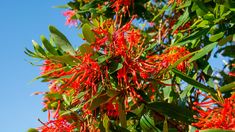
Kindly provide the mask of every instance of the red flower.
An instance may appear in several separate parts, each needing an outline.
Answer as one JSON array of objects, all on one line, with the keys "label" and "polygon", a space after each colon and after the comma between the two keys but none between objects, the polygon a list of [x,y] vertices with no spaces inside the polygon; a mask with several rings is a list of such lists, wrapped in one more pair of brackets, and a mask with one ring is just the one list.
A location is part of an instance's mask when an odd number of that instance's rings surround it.
[{"label": "red flower", "polygon": [[118,103],[114,103],[110,102],[106,104],[107,114],[108,116],[116,118],[119,116],[118,109]]},{"label": "red flower", "polygon": [[228,75],[231,76],[235,76],[235,72],[229,72]]},{"label": "red flower", "polygon": [[192,125],[200,129],[218,128],[220,129],[231,130],[235,130],[235,94],[233,94],[230,98],[226,98],[222,103],[220,102],[214,101],[216,100],[210,99],[209,101],[205,101],[200,103],[199,102],[195,102],[193,103],[197,106],[195,107],[192,108],[198,112],[198,115],[194,117],[199,121],[195,123],[192,123]]},{"label": "red flower", "polygon": [[127,11],[129,6],[133,3],[134,3],[134,0],[112,0],[110,1],[115,3],[112,4],[112,8],[113,7],[115,12],[118,12],[119,11],[121,6],[123,6],[124,13],[126,13],[126,11]]},{"label": "red flower", "polygon": [[66,119],[61,117],[60,118],[53,120],[48,121],[47,123],[43,123],[43,126],[38,128],[39,131],[44,132],[73,132],[73,131],[75,128],[75,126],[71,125],[73,124],[68,123]]}]

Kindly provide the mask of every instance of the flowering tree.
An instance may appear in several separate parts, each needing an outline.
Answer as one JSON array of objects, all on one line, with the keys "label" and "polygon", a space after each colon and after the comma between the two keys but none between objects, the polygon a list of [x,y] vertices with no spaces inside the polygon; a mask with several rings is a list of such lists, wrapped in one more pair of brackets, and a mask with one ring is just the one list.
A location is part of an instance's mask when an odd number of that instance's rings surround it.
[{"label": "flowering tree", "polygon": [[[75,49],[66,37],[55,26],[49,26],[50,38],[41,35],[42,46],[33,40],[34,51],[26,49],[25,53],[31,57],[43,60],[40,79],[44,82],[48,82],[49,91],[39,92],[44,95],[43,102],[44,106],[43,110],[48,112],[48,121],[40,121],[42,125],[36,129],[30,128],[29,132],[37,131],[46,132],[93,132],[126,131],[136,132],[141,131],[165,131],[212,131],[235,130],[235,95],[233,91],[235,87],[234,78],[235,72],[233,72],[235,52],[234,38],[235,30],[235,2],[230,0],[118,0],[74,0],[63,6],[68,9],[64,12],[66,24],[82,30],[80,36],[85,42]],[[212,69],[211,65],[217,65],[213,63],[209,63],[209,59],[218,55],[226,56],[228,62],[223,69],[218,70]]]}]

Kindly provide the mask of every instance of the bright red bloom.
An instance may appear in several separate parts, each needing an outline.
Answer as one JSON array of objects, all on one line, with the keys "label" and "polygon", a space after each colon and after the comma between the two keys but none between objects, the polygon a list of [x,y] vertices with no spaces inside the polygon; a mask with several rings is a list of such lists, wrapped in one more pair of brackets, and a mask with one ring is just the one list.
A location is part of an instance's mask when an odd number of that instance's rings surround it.
[{"label": "bright red bloom", "polygon": [[129,6],[133,3],[134,3],[134,0],[111,0],[111,2],[114,2],[111,7],[113,7],[115,12],[118,12],[119,11],[122,6],[125,14],[126,12],[127,11]]},{"label": "bright red bloom", "polygon": [[51,77],[58,77],[62,76],[66,74],[63,70],[63,68],[62,70],[63,65],[59,63],[55,63],[49,60],[45,60],[43,65],[40,69],[42,70],[41,75],[47,74]]},{"label": "bright red bloom", "polygon": [[202,103],[195,102],[195,104],[197,106],[192,108],[198,112],[198,116],[194,117],[199,121],[195,123],[192,123],[192,125],[202,130],[202,129],[217,128],[227,130],[235,130],[235,94],[233,94],[230,98],[226,98],[223,102],[219,102],[212,99],[211,99],[208,101],[200,102]]},{"label": "bright red bloom", "polygon": [[65,118],[60,117],[60,118],[53,120],[48,121],[47,123],[43,123],[43,126],[38,128],[39,131],[44,132],[73,132],[73,131],[75,128],[76,127],[69,123],[68,122]]},{"label": "bright red bloom", "polygon": [[119,116],[118,109],[118,103],[114,103],[110,102],[106,104],[107,114],[108,116],[116,118]]},{"label": "bright red bloom", "polygon": [[231,76],[235,76],[235,72],[229,72],[228,75]]}]

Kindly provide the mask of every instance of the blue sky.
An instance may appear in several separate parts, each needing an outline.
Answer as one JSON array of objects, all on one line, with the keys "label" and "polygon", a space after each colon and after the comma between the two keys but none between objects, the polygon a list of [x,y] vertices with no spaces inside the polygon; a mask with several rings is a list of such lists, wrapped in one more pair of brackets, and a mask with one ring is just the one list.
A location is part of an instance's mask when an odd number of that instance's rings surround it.
[{"label": "blue sky", "polygon": [[1,87],[0,85],[1,94],[0,98],[1,102],[0,109],[0,132],[24,132],[31,127],[36,127],[42,125],[37,120],[38,117],[42,120],[46,120],[47,113],[43,113],[41,110],[42,106],[41,102],[43,97],[39,96],[31,96],[32,92],[46,90],[47,86],[39,81],[31,83],[30,82],[33,78],[39,75],[39,67],[32,66],[27,62],[33,60],[24,54],[24,48],[32,49],[31,39],[33,39],[39,42],[39,37],[42,33],[48,37],[49,33],[48,29],[48,25],[54,25],[66,35],[74,46],[81,44],[81,40],[77,37],[78,31],[74,28],[70,28],[64,24],[65,20],[64,16],[62,15],[63,9],[58,9],[52,8],[52,6],[65,4],[66,0],[42,0],[38,1],[32,0],[7,0],[1,1],[0,16],[0,56],[1,60],[0,65],[1,72],[0,81]]}]

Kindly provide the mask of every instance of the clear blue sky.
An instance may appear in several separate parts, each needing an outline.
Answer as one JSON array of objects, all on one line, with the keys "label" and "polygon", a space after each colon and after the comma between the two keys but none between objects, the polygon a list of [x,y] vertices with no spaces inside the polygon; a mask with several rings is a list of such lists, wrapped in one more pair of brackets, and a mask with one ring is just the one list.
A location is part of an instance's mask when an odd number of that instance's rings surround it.
[{"label": "clear blue sky", "polygon": [[24,48],[26,47],[32,49],[31,39],[38,41],[41,34],[48,36],[48,25],[50,24],[54,25],[66,35],[73,45],[78,45],[82,43],[77,36],[78,32],[75,28],[70,28],[64,25],[65,19],[63,15],[62,16],[63,9],[58,9],[52,8],[52,6],[65,4],[66,0],[1,0],[0,17],[0,56],[1,60],[0,65],[1,72],[0,77],[0,89],[1,94],[0,98],[1,102],[0,107],[0,132],[24,132],[31,127],[36,127],[42,125],[37,121],[37,117],[43,120],[46,120],[47,113],[41,112],[42,104],[41,105],[42,97],[40,96],[30,96],[35,91],[42,91],[47,89],[47,85],[38,81],[31,83],[30,82],[33,78],[39,75],[39,67],[35,67],[29,64],[27,61],[33,60],[24,54]]}]

